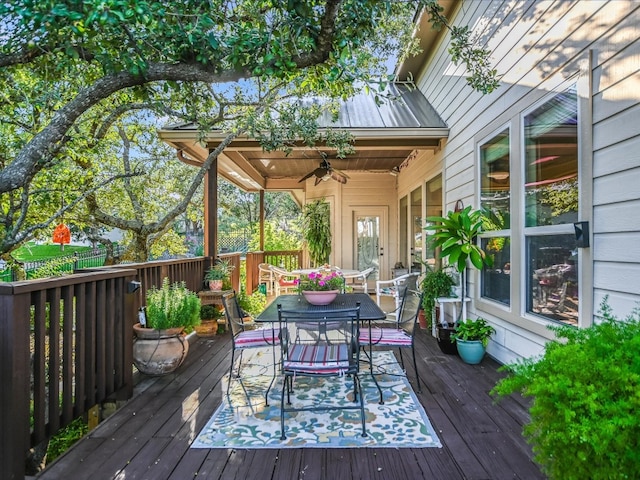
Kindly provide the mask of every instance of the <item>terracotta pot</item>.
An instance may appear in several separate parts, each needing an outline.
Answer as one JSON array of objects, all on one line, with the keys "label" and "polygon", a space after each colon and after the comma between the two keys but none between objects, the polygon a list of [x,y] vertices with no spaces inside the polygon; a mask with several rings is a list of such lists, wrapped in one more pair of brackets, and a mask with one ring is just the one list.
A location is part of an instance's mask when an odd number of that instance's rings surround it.
[{"label": "terracotta pot", "polygon": [[215,291],[220,291],[222,290],[223,280],[209,280],[209,286],[210,290]]},{"label": "terracotta pot", "polygon": [[419,324],[421,329],[426,329],[428,328],[428,324],[426,316],[424,310],[421,309],[419,312],[418,321],[419,319]]},{"label": "terracotta pot", "polygon": [[302,293],[305,298],[307,302],[313,305],[329,305],[337,296],[340,290],[331,290],[329,291],[303,291]]},{"label": "terracotta pot", "polygon": [[200,325],[193,326],[198,337],[204,338],[208,338],[212,337],[216,335],[218,330],[218,323],[217,319],[213,319],[209,320],[202,320]]},{"label": "terracotta pot", "polygon": [[189,342],[183,334],[184,327],[161,330],[141,327],[139,323],[133,326],[136,337],[133,347],[133,362],[140,372],[149,375],[163,375],[175,371],[182,363],[186,357],[189,349]]}]

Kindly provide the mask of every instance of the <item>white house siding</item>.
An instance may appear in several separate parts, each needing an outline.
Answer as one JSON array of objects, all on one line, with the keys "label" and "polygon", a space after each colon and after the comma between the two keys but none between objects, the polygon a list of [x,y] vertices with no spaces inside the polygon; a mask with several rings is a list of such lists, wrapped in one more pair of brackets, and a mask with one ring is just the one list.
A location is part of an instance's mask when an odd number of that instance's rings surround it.
[{"label": "white house siding", "polygon": [[[449,36],[444,33],[421,72],[415,72],[418,86],[450,128],[449,140],[435,158],[444,164],[445,211],[451,209],[458,198],[477,207],[479,200],[476,148],[479,141],[501,128],[510,125],[513,143],[519,138],[520,114],[568,78],[576,74],[591,54],[591,91],[592,119],[587,119],[587,130],[582,147],[593,145],[580,159],[593,165],[584,165],[586,173],[592,171],[593,179],[581,193],[581,206],[588,206],[580,215],[580,220],[590,220],[593,235],[591,247],[583,256],[594,259],[580,268],[593,272],[592,282],[582,279],[582,297],[590,307],[588,312],[581,311],[581,325],[589,324],[603,297],[607,295],[616,315],[625,316],[640,298],[640,175],[640,2],[583,0],[575,1],[462,1],[453,17],[454,25],[470,25],[482,44],[492,50],[494,63],[501,76],[501,88],[487,96],[473,91],[465,83],[463,67],[452,65],[447,51]],[[474,285],[475,298],[471,311],[489,319],[498,331],[488,352],[502,363],[537,354],[550,336],[544,320],[523,315],[524,305],[517,293],[523,289],[521,269],[515,273],[519,281],[512,284],[512,305],[508,308],[480,300]],[[516,219],[517,212],[512,212],[512,255],[513,263],[523,255],[521,243],[522,229]]]}]

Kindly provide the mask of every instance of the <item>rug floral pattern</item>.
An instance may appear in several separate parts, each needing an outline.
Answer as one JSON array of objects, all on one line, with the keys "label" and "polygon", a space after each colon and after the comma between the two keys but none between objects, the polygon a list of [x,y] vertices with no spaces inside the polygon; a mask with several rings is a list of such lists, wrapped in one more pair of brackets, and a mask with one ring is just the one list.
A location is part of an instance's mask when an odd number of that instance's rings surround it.
[{"label": "rug floral pattern", "polygon": [[[382,388],[384,396],[384,405],[378,404],[379,394],[365,364],[360,375],[365,404],[367,436],[361,437],[360,413],[356,410],[333,410],[318,412],[302,412],[288,413],[285,418],[286,440],[280,441],[280,400],[282,384],[281,376],[277,378],[269,394],[269,406],[265,406],[264,394],[271,379],[268,370],[258,364],[271,358],[271,352],[259,352],[247,363],[253,363],[243,371],[244,383],[234,381],[229,397],[223,394],[223,401],[192,444],[192,448],[337,448],[377,447],[410,448],[441,447],[440,442],[424,410],[418,401],[406,377],[392,374],[402,372],[392,352],[374,352],[376,365],[384,365],[387,373],[376,376]],[[353,401],[353,383],[351,378],[296,378],[291,401],[297,406],[315,402],[337,406]],[[226,382],[221,386],[226,393]]]}]

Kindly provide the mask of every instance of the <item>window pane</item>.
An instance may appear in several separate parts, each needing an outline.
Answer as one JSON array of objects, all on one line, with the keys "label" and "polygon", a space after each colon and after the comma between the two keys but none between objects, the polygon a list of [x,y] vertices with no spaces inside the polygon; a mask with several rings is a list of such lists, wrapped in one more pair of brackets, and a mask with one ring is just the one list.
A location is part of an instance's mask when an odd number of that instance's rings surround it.
[{"label": "window pane", "polygon": [[481,181],[481,206],[491,212],[490,220],[484,226],[484,230],[502,230],[510,228],[510,178],[509,131],[505,130],[480,147]]},{"label": "window pane", "polygon": [[[442,216],[442,179],[441,174],[426,182],[426,213],[427,217],[434,216]],[[436,259],[435,248],[433,244],[433,231],[424,231],[426,252],[425,259],[428,264],[438,269],[440,268],[440,262],[436,263]]]},{"label": "window pane", "polygon": [[408,210],[407,212],[408,204],[408,197],[407,196],[400,198],[399,227],[400,238],[399,247],[399,257],[398,261],[404,265],[408,259],[408,250],[407,241],[409,233],[408,232]]},{"label": "window pane", "polygon": [[422,208],[422,188],[418,188],[411,192],[411,215],[412,223],[411,252],[412,256],[411,261],[411,271],[421,272],[421,268],[423,241]]},{"label": "window pane", "polygon": [[525,154],[525,212],[526,226],[536,226],[565,224],[577,221],[578,200],[577,109],[576,86],[557,95],[524,118]]},{"label": "window pane", "polygon": [[578,317],[578,278],[577,249],[574,235],[552,235],[548,236],[533,236],[527,237],[527,256],[530,260],[527,274],[528,280],[527,311],[543,316],[556,321],[572,325],[577,325]]},{"label": "window pane", "polygon": [[491,299],[506,305],[510,305],[510,281],[511,273],[510,250],[510,237],[496,237],[494,238],[481,238],[481,245],[483,249],[493,260],[493,267],[483,269],[481,273],[481,296]]}]

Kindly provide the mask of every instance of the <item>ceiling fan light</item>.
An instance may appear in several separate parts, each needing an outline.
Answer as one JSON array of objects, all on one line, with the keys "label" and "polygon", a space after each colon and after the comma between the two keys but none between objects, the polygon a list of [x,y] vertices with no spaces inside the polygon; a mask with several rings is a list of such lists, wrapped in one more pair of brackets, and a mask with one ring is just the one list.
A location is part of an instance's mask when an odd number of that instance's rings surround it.
[{"label": "ceiling fan light", "polygon": [[507,180],[510,176],[509,172],[498,171],[496,172],[491,172],[487,174],[488,177],[494,180],[501,181]]}]

